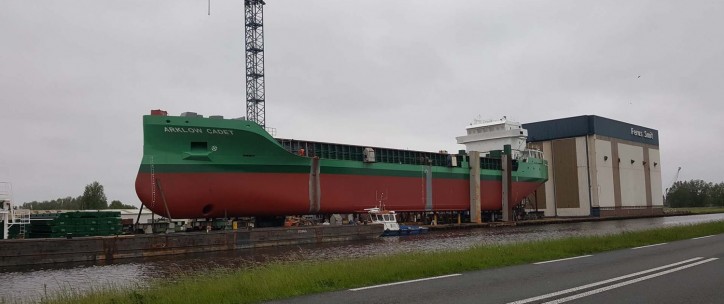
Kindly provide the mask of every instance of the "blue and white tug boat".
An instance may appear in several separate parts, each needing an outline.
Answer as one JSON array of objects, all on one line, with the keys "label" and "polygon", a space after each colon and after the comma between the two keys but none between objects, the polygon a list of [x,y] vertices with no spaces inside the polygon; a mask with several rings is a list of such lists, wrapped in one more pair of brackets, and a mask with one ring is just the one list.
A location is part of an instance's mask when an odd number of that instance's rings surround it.
[{"label": "blue and white tug boat", "polygon": [[415,235],[416,234],[426,233],[428,230],[426,227],[403,225],[398,224],[395,211],[391,211],[383,210],[377,207],[373,208],[363,209],[369,213],[371,224],[380,224],[384,225],[384,229],[383,236]]}]

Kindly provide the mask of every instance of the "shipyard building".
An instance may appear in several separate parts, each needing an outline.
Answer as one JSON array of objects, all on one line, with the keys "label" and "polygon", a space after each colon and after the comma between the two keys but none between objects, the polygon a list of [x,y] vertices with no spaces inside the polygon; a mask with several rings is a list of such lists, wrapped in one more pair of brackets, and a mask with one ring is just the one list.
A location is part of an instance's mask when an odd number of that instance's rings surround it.
[{"label": "shipyard building", "polygon": [[546,216],[588,216],[649,215],[663,213],[663,200],[659,143],[659,135],[657,130],[593,115],[588,115],[523,124],[523,128],[528,130],[528,147],[542,150],[545,158],[549,164],[549,180],[532,195],[528,208],[542,210]]}]

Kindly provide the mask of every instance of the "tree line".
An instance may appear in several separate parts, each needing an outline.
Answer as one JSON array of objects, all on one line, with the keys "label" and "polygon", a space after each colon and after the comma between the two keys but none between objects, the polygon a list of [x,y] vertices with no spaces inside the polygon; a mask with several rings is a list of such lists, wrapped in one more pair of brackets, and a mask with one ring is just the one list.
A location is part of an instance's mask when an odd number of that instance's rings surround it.
[{"label": "tree line", "polygon": [[676,208],[681,207],[724,207],[724,182],[715,184],[710,182],[706,182],[702,180],[691,180],[689,181],[681,181],[674,183],[674,185],[666,191],[666,202],[667,206]]},{"label": "tree line", "polygon": [[136,209],[138,208],[132,205],[127,205],[118,200],[113,200],[109,205],[102,185],[95,181],[85,187],[83,194],[77,197],[73,197],[69,196],[64,198],[60,198],[48,201],[37,201],[27,202],[22,205],[23,209],[44,210],[91,210],[114,209]]}]

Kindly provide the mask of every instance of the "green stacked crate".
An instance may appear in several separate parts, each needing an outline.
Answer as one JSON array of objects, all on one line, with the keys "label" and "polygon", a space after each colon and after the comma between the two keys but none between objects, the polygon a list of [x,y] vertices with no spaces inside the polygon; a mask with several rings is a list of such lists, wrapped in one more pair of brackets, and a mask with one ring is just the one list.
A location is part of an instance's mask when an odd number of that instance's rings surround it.
[{"label": "green stacked crate", "polygon": [[69,235],[76,236],[98,236],[115,235],[121,233],[121,225],[120,212],[108,212],[104,211],[94,212],[80,212],[76,211],[44,216],[33,222],[31,230],[31,237],[37,238],[40,237],[65,237]]},{"label": "green stacked crate", "polygon": [[60,232],[57,231],[64,225],[59,225],[56,221],[59,215],[55,214],[50,215],[46,215],[38,216],[31,217],[30,234],[30,238],[37,238],[56,237],[60,236]]}]

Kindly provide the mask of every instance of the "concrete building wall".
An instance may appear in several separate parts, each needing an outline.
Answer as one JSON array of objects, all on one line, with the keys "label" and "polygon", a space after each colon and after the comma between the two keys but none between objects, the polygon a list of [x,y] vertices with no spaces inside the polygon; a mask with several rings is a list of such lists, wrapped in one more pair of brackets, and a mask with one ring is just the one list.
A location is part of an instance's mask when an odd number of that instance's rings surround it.
[{"label": "concrete building wall", "polygon": [[[557,212],[558,216],[590,216],[591,198],[588,193],[589,185],[589,179],[588,156],[586,144],[586,137],[577,137],[568,139],[554,141],[565,142],[565,145],[557,145],[560,151],[553,151],[558,156],[563,156],[564,158],[557,161],[553,166],[559,166],[563,163],[571,168],[565,171],[553,169],[564,176],[557,176],[556,183],[557,194],[560,188],[566,195],[566,201],[560,202],[561,197],[558,194],[555,201],[558,207]],[[560,149],[565,149],[561,152]]]},{"label": "concrete building wall", "polygon": [[[555,203],[561,213],[561,209],[572,209],[580,207],[578,168],[576,150],[576,142],[575,138],[566,139],[553,140],[551,144],[552,148],[553,160],[552,166],[554,179]],[[562,212],[568,212],[567,210]]]},{"label": "concrete building wall", "polygon": [[621,195],[621,207],[646,206],[646,198],[645,175],[643,161],[643,147],[619,143],[618,146]]},{"label": "concrete building wall", "polygon": [[663,207],[663,191],[662,186],[661,167],[660,154],[658,149],[649,149],[649,160],[647,164],[649,171],[651,182],[651,188],[652,206],[657,207]]},{"label": "concrete building wall", "polygon": [[654,147],[594,134],[585,136],[532,143],[531,146],[544,151],[544,157],[549,163],[549,181],[542,186],[534,197],[539,209],[544,211],[545,216],[584,216],[597,215],[592,211],[600,208],[602,216],[617,215],[643,215],[660,213],[663,204],[659,150]]},{"label": "concrete building wall", "polygon": [[578,181],[579,207],[578,213],[584,215],[589,215],[592,202],[589,193],[590,184],[589,167],[588,161],[589,153],[587,146],[587,137],[576,137],[576,157]]},{"label": "concrete building wall", "polygon": [[544,152],[544,159],[549,163],[548,170],[549,182],[546,182],[543,187],[545,195],[544,200],[545,207],[544,214],[546,216],[557,216],[555,203],[555,199],[554,182],[550,182],[556,179],[553,175],[553,166],[549,165],[553,163],[553,159],[552,146],[550,140],[545,142],[541,143],[543,154]]},{"label": "concrete building wall", "polygon": [[535,147],[543,151],[545,160],[549,163],[548,171],[549,179],[539,190],[535,198],[538,204],[538,209],[544,211],[544,216],[586,216],[590,215],[591,198],[587,192],[589,180],[589,171],[587,167],[586,138],[582,137],[535,143]]},{"label": "concrete building wall", "polygon": [[589,180],[588,186],[590,193],[589,197],[590,201],[590,207],[599,207],[599,198],[596,194],[598,190],[598,177],[596,171],[596,161],[597,155],[596,146],[595,135],[588,135],[585,139],[587,146],[587,153],[588,151],[587,160],[588,168],[587,172]]},{"label": "concrete building wall", "polygon": [[549,163],[549,181],[542,187],[544,195],[536,195],[536,201],[545,201],[546,209],[545,216],[632,215],[649,215],[662,213],[663,198],[660,158],[658,146],[658,131],[648,128],[596,116],[581,116],[527,124],[523,125],[529,132],[530,145],[541,149]]},{"label": "concrete building wall", "polygon": [[606,140],[596,139],[595,142],[595,148],[597,152],[597,156],[595,162],[595,170],[597,179],[597,183],[595,185],[595,193],[598,198],[598,207],[611,208],[615,207],[614,185],[613,172],[613,164],[611,146],[611,142]]}]

